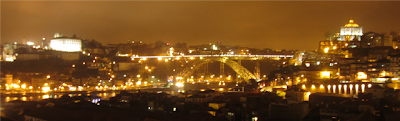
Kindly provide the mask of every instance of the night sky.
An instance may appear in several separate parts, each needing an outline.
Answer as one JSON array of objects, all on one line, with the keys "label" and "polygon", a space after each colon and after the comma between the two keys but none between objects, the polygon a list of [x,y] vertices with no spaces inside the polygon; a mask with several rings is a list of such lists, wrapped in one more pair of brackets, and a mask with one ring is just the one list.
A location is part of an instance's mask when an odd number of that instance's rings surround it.
[{"label": "night sky", "polygon": [[147,43],[153,43],[159,40],[172,43],[185,42],[190,45],[213,43],[219,40],[224,45],[237,45],[255,48],[314,50],[318,48],[318,42],[326,39],[325,33],[332,31],[339,32],[340,27],[345,25],[352,16],[355,22],[363,27],[365,32],[372,31],[380,33],[394,31],[400,32],[400,2],[395,1],[391,2],[284,2],[259,1],[255,2],[233,1],[200,1],[194,2],[190,1],[168,2],[152,1],[148,2],[128,1],[119,2],[105,1],[67,1],[63,2],[53,1],[34,2],[30,1],[1,1],[1,43],[22,42],[24,37],[27,41],[40,42],[43,37],[52,38],[56,32],[60,32],[67,36],[75,34],[83,39],[94,39],[104,44],[110,44],[125,43],[129,40],[140,41]]}]

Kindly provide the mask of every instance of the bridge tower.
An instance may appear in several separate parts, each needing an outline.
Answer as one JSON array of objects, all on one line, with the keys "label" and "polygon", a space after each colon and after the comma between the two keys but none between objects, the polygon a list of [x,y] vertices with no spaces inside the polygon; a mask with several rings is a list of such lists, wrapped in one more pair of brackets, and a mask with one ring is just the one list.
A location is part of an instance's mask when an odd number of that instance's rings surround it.
[{"label": "bridge tower", "polygon": [[258,60],[254,60],[256,61],[256,63],[254,71],[254,76],[258,79],[260,79],[260,65]]}]

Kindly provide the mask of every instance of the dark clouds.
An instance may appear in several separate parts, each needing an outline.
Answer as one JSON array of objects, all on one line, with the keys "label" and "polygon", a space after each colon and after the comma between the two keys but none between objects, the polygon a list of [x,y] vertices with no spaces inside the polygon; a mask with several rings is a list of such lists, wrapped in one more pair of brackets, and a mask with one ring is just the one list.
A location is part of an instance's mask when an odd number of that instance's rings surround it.
[{"label": "dark clouds", "polygon": [[354,21],[364,28],[364,32],[371,31],[379,32],[400,31],[400,12],[398,8],[400,2],[276,2],[263,1],[253,2],[245,2],[241,1],[223,2],[200,1],[194,2],[166,2],[152,1],[148,2],[126,1],[121,2],[103,1],[86,2],[76,1],[53,2],[49,1],[40,2],[20,1],[1,1],[1,43],[18,41],[22,42],[23,37],[28,41],[40,42],[42,37],[51,38],[56,32],[60,32],[67,36],[76,35],[83,38],[96,39],[104,44],[113,43],[124,43],[129,40],[143,41],[147,43],[152,43],[158,40],[174,43],[185,42],[191,45],[197,44],[212,43],[218,40],[227,45],[238,45],[259,48],[315,50],[318,45],[318,41],[324,40],[326,31],[338,31],[352,16]]}]

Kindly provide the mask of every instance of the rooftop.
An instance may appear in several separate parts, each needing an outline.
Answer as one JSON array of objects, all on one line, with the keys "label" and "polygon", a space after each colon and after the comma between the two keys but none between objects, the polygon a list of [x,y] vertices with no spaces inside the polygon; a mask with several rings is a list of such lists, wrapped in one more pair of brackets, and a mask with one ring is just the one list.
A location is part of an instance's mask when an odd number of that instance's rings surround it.
[{"label": "rooftop", "polygon": [[350,19],[348,24],[347,24],[343,27],[359,27],[359,25],[355,23],[354,22],[352,19]]}]

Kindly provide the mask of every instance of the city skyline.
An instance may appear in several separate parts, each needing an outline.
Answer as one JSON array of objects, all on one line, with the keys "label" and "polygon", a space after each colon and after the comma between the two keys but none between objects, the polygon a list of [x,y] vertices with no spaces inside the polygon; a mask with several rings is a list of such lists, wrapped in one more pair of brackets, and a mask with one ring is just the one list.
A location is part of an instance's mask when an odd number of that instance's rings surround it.
[{"label": "city skyline", "polygon": [[190,45],[209,43],[220,41],[224,45],[237,45],[257,48],[314,50],[318,48],[318,42],[326,39],[325,34],[330,31],[339,32],[341,26],[347,24],[350,17],[367,32],[388,33],[392,31],[400,31],[400,25],[392,24],[400,21],[399,12],[395,8],[400,2],[272,2],[268,1],[246,2],[241,1],[229,2],[224,1],[214,2],[187,2],[158,2],[154,1],[148,2],[127,1],[121,2],[97,1],[84,2],[78,1],[59,2],[53,1],[38,2],[26,1],[1,1],[2,18],[1,37],[2,43],[20,42],[24,39],[38,43],[44,38],[52,38],[55,33],[60,32],[67,37],[75,34],[83,39],[94,39],[105,44],[125,43],[127,40],[142,41],[146,43],[153,43],[159,40],[171,43],[186,43]]},{"label": "city skyline", "polygon": [[400,2],[343,2],[305,2],[301,1],[289,2],[255,1],[251,2],[237,1],[148,1],[144,2],[134,1],[113,2],[109,1],[1,1],[1,18],[0,81],[0,120],[68,121],[75,120],[95,121],[99,120],[178,121],[282,121],[331,121],[335,120],[354,121],[391,121],[397,120],[400,113],[400,30],[398,6]]}]

